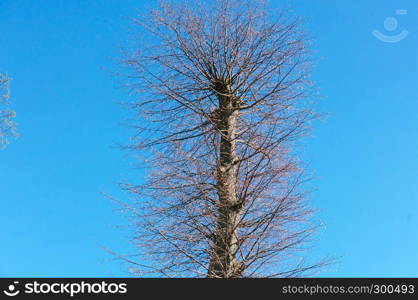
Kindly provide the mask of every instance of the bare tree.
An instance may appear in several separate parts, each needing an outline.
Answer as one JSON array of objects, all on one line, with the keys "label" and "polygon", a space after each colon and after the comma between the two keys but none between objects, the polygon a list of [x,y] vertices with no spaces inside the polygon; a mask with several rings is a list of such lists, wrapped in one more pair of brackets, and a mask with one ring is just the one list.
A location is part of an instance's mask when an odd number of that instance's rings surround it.
[{"label": "bare tree", "polygon": [[135,242],[142,255],[138,261],[124,258],[138,267],[134,270],[140,275],[160,275],[172,277],[209,277],[214,278],[303,276],[322,263],[307,264],[298,254],[315,229],[310,220],[311,210],[306,203],[307,193],[301,186],[306,177],[294,152],[295,142],[308,131],[310,122],[315,116],[308,101],[312,85],[309,79],[311,65],[306,38],[300,27],[300,20],[283,11],[270,16],[268,7],[260,1],[219,0],[219,1],[163,2],[146,18],[138,18],[135,23],[145,30],[140,48],[128,53],[125,62],[130,69],[129,86],[139,99],[130,105],[140,117],[132,148],[137,152],[148,175],[143,184],[124,184],[125,188],[136,198],[134,205],[123,204],[132,215],[135,225]]},{"label": "bare tree", "polygon": [[13,120],[15,116],[15,112],[9,108],[9,89],[10,79],[4,74],[0,74],[0,148],[5,147],[9,142],[9,138],[16,136],[16,125]]}]

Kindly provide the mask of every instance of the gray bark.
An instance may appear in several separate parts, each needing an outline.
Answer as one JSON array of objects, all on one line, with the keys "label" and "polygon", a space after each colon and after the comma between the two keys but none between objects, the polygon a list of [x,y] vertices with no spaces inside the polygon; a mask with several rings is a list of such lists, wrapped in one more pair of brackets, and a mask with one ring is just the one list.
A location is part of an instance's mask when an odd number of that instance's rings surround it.
[{"label": "gray bark", "polygon": [[218,94],[219,104],[218,112],[214,118],[220,135],[219,154],[219,165],[217,171],[217,187],[219,200],[218,209],[218,213],[217,230],[214,237],[214,244],[211,253],[211,259],[208,271],[208,277],[219,277],[224,278],[239,277],[240,273],[240,267],[235,258],[237,252],[239,248],[239,239],[237,230],[241,213],[241,209],[239,201],[237,198],[237,171],[236,163],[238,159],[236,152],[236,143],[235,139],[237,128],[237,117],[236,102],[230,93],[230,89],[228,85],[222,85],[215,88]]}]

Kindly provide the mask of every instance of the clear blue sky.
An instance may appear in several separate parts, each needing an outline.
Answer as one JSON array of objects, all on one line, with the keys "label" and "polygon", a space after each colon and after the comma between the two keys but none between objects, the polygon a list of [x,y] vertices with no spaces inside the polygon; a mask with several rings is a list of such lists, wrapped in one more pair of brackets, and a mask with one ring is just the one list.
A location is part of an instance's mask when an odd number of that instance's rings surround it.
[{"label": "clear blue sky", "polygon": [[[13,79],[11,98],[16,111],[21,137],[0,153],[0,277],[61,276],[128,276],[126,266],[114,260],[102,250],[101,245],[122,253],[133,253],[125,219],[112,210],[117,207],[101,195],[100,191],[122,196],[115,182],[132,181],[141,174],[131,168],[124,152],[111,147],[116,143],[126,143],[132,132],[121,124],[129,115],[116,102],[130,100],[111,72],[117,70],[118,46],[125,44],[129,36],[130,18],[143,9],[145,1],[121,0],[84,1],[68,0],[0,0],[0,71],[7,71]],[[306,28],[314,38],[318,65],[314,76],[324,98],[318,105],[318,109],[329,114],[325,122],[316,122],[313,136],[306,141],[304,155],[315,175],[314,186],[318,189],[312,196],[312,203],[319,211],[317,217],[327,225],[318,236],[317,248],[311,253],[314,257],[330,255],[340,257],[340,263],[324,271],[321,276],[341,277],[364,276],[418,276],[418,5],[416,0],[393,1],[389,0],[297,0],[288,1],[296,13],[307,18]],[[408,29],[409,35],[399,43],[384,43],[371,34],[375,29],[392,36]],[[395,30],[392,18],[384,24],[386,17],[395,17],[399,23]],[[408,9],[407,15],[396,15],[396,9]]]}]

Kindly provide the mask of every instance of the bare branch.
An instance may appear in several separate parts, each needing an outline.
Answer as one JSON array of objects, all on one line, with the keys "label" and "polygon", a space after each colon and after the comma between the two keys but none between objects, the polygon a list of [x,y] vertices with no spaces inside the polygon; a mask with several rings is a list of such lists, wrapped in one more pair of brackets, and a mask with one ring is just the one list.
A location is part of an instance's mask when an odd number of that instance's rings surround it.
[{"label": "bare branch", "polygon": [[302,186],[306,179],[305,173],[293,151],[296,142],[309,131],[310,123],[316,116],[311,109],[309,99],[312,83],[309,79],[311,65],[307,43],[298,19],[282,11],[273,18],[263,1],[228,0],[222,1],[161,2],[159,8],[152,11],[149,18],[138,18],[135,23],[145,29],[152,38],[126,56],[125,63],[129,68],[128,87],[137,93],[137,100],[131,107],[142,120],[132,146],[135,151],[150,158],[146,163],[149,167],[148,178],[143,184],[122,186],[136,198],[135,204],[126,208],[131,213],[135,229],[135,242],[147,261],[152,262],[152,268],[144,268],[162,276],[179,277],[282,277],[300,275],[319,267],[323,263],[301,264],[299,259],[294,257],[317,228],[310,221],[311,211],[307,204],[307,193]]},{"label": "bare branch", "polygon": [[0,74],[0,148],[6,147],[9,142],[9,139],[17,135],[16,129],[16,125],[13,119],[17,115],[14,111],[9,108],[10,103],[9,102],[9,86],[11,79],[4,74]]}]

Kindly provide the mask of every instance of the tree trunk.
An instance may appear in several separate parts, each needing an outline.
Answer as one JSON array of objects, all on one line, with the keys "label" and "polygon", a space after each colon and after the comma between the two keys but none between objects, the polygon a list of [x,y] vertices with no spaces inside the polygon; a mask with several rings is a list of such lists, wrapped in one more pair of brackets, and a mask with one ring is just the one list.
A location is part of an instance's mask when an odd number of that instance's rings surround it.
[{"label": "tree trunk", "polygon": [[208,277],[217,277],[224,278],[239,277],[241,268],[236,260],[236,254],[239,248],[239,244],[237,226],[241,213],[241,208],[237,196],[237,169],[236,165],[237,159],[235,138],[237,125],[237,118],[238,112],[235,108],[234,98],[229,93],[229,88],[225,87],[219,94],[219,109],[216,117],[216,121],[220,134],[220,143],[219,148],[220,152],[219,163],[216,174],[219,201],[218,205],[217,228],[211,253],[211,258],[208,273]]}]

